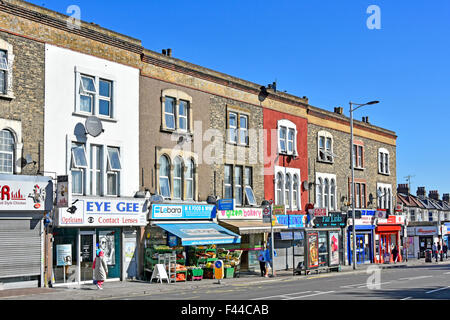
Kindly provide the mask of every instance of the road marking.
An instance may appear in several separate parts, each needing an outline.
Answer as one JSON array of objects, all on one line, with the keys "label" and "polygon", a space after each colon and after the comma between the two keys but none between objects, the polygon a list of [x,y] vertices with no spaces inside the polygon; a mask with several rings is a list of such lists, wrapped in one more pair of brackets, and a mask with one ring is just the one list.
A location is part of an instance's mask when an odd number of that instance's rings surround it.
[{"label": "road marking", "polygon": [[[380,286],[385,284],[389,284],[392,282],[386,282],[382,283],[372,283],[374,284],[370,283],[369,285],[372,286]],[[365,284],[365,285],[357,287],[358,289],[363,288],[368,288],[368,285],[369,284]]]},{"label": "road marking", "polygon": [[348,288],[357,287],[363,285],[367,285],[367,283],[363,283],[365,284],[357,284],[342,286],[339,288]]},{"label": "road marking", "polygon": [[289,298],[289,296],[294,295],[303,294],[313,292],[311,291],[302,291],[304,292],[299,292],[287,294],[283,294],[279,295],[265,297],[250,299],[253,300],[262,300],[274,298],[279,298],[284,297]]},{"label": "road marking", "polygon": [[397,279],[400,280],[415,280],[422,279],[426,278],[433,277],[432,275],[428,276],[421,276],[415,277],[405,278]]},{"label": "road marking", "polygon": [[445,272],[447,273],[443,273],[446,275],[450,274],[450,272]]},{"label": "road marking", "polygon": [[401,299],[402,300],[408,300],[414,298],[412,297],[408,297]]},{"label": "road marking", "polygon": [[449,288],[450,288],[450,286],[446,287],[445,287],[438,289],[433,290],[426,292],[426,294],[433,293],[439,291],[445,290]]},{"label": "road marking", "polygon": [[326,292],[318,292],[314,294],[307,295],[298,297],[294,297],[285,299],[282,300],[289,300],[300,299],[314,296],[323,295],[335,292],[336,291],[330,291]]}]

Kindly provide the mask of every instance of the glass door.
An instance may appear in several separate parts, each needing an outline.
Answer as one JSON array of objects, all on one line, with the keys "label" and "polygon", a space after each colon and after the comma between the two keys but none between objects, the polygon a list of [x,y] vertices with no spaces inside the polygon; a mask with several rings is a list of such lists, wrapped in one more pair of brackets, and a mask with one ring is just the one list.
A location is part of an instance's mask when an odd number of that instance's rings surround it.
[{"label": "glass door", "polygon": [[365,262],[365,236],[363,235],[357,235],[356,238],[357,240],[356,245],[357,259],[357,263],[361,264]]},{"label": "glass door", "polygon": [[95,241],[95,232],[80,232],[80,281],[82,282],[93,281],[93,264],[95,257],[95,248],[96,250]]}]

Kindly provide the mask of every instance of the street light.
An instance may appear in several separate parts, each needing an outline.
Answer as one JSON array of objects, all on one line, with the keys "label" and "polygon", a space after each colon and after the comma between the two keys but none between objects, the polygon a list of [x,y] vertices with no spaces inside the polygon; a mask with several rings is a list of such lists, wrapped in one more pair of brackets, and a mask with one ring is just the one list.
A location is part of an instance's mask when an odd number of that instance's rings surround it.
[{"label": "street light", "polygon": [[[356,235],[355,228],[356,230],[355,223],[355,197],[354,174],[354,164],[353,160],[354,156],[353,138],[353,112],[362,107],[368,105],[374,105],[379,103],[379,101],[373,101],[363,104],[359,104],[350,102],[350,115],[351,137],[351,143],[350,147],[351,151],[351,165],[352,181],[351,185],[352,199],[352,225],[353,247],[353,252],[352,256],[353,264],[353,269],[356,270]],[[357,108],[353,108],[354,105]]]}]

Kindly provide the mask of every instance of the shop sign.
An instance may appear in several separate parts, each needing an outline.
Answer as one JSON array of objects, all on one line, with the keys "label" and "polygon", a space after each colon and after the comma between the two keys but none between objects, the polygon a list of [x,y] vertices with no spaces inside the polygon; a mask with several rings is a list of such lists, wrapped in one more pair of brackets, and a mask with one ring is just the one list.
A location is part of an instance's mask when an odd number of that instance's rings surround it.
[{"label": "shop sign", "polygon": [[387,217],[387,211],[384,209],[380,209],[376,211],[375,217],[382,219],[386,219]]},{"label": "shop sign", "polygon": [[[219,220],[241,220],[239,219],[246,220],[261,220],[263,217],[263,209],[261,208],[237,208],[239,209],[231,210],[220,210],[217,212],[217,216]],[[270,219],[270,213],[268,216],[269,216]]]},{"label": "shop sign", "polygon": [[415,228],[413,227],[407,227],[407,235],[410,236],[414,236],[415,234]]},{"label": "shop sign", "polygon": [[307,216],[305,215],[288,215],[289,220],[288,227],[291,228],[304,228],[306,224]]},{"label": "shop sign", "polygon": [[327,208],[314,208],[314,211],[313,216],[316,217],[323,217],[328,215],[328,211]]},{"label": "shop sign", "polygon": [[[357,219],[355,219],[355,224],[358,225],[373,225],[375,218],[374,216],[361,216],[361,218]],[[350,212],[350,215],[347,216],[347,219],[348,225],[352,225],[353,224],[353,220]]]},{"label": "shop sign", "polygon": [[397,216],[392,215],[385,219],[378,219],[378,224],[404,224],[405,220],[405,216],[401,215],[397,215]]},{"label": "shop sign", "polygon": [[279,224],[289,226],[289,215],[276,215],[275,218],[276,218],[276,222]]},{"label": "shop sign", "polygon": [[234,210],[235,208],[235,204],[234,199],[219,199],[217,203],[217,209],[223,211]]},{"label": "shop sign", "polygon": [[341,227],[345,227],[347,223],[346,218],[346,216],[340,213],[334,213],[329,216],[321,217],[316,217],[314,221],[314,223],[315,227],[320,228]]},{"label": "shop sign", "polygon": [[30,177],[33,179],[25,180],[0,180],[0,211],[49,211],[52,209],[53,197],[53,183],[51,182],[51,178],[42,178],[38,179],[35,177]]},{"label": "shop sign", "polygon": [[70,178],[69,174],[64,176],[58,176],[57,179],[57,183],[56,202],[56,206],[59,208],[68,208],[70,203],[71,203],[71,192],[70,194],[71,188]]},{"label": "shop sign", "polygon": [[216,205],[188,205],[166,204],[152,204],[151,209],[151,219],[155,220],[160,219],[210,219],[215,218],[216,210]]},{"label": "shop sign", "polygon": [[284,205],[273,205],[273,215],[284,215],[286,214],[285,207]]},{"label": "shop sign", "polygon": [[400,204],[396,204],[395,211],[396,212],[403,212],[403,203],[398,203]]},{"label": "shop sign", "polygon": [[433,226],[431,228],[431,226],[429,227],[416,227],[415,232],[415,233],[417,236],[424,235],[437,235],[438,233],[437,227]]},{"label": "shop sign", "polygon": [[71,208],[67,209],[63,208],[59,209],[58,224],[61,227],[70,227],[83,226],[87,227],[106,226],[143,226],[147,225],[147,219],[148,205],[146,200],[131,200],[119,199],[97,198],[86,198],[82,199],[76,199]]}]

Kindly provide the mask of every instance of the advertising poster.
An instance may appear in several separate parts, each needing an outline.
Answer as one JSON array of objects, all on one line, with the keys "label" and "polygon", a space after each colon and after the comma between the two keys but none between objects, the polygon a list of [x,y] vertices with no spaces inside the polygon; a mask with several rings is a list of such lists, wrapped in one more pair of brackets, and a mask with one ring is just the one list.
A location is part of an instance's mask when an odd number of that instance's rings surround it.
[{"label": "advertising poster", "polygon": [[70,244],[66,245],[57,245],[56,248],[57,262],[57,266],[71,266],[72,264],[72,246],[73,245]]},{"label": "advertising poster", "polygon": [[57,189],[56,198],[57,204],[56,204],[58,208],[68,208],[71,203],[69,190],[71,190],[70,183],[69,181],[70,177],[66,175],[67,176],[58,176],[57,179]]},{"label": "advertising poster", "polygon": [[318,248],[318,233],[308,233],[308,253],[309,259],[308,264],[308,268],[313,268],[318,267],[319,263]]},{"label": "advertising poster", "polygon": [[340,264],[339,257],[339,233],[337,232],[331,232],[329,233],[330,245],[329,243],[330,251],[330,264],[331,266]]},{"label": "advertising poster", "polygon": [[107,265],[115,265],[115,236],[113,231],[100,231],[99,234],[99,248],[102,249],[105,255],[105,259],[107,263]]}]

